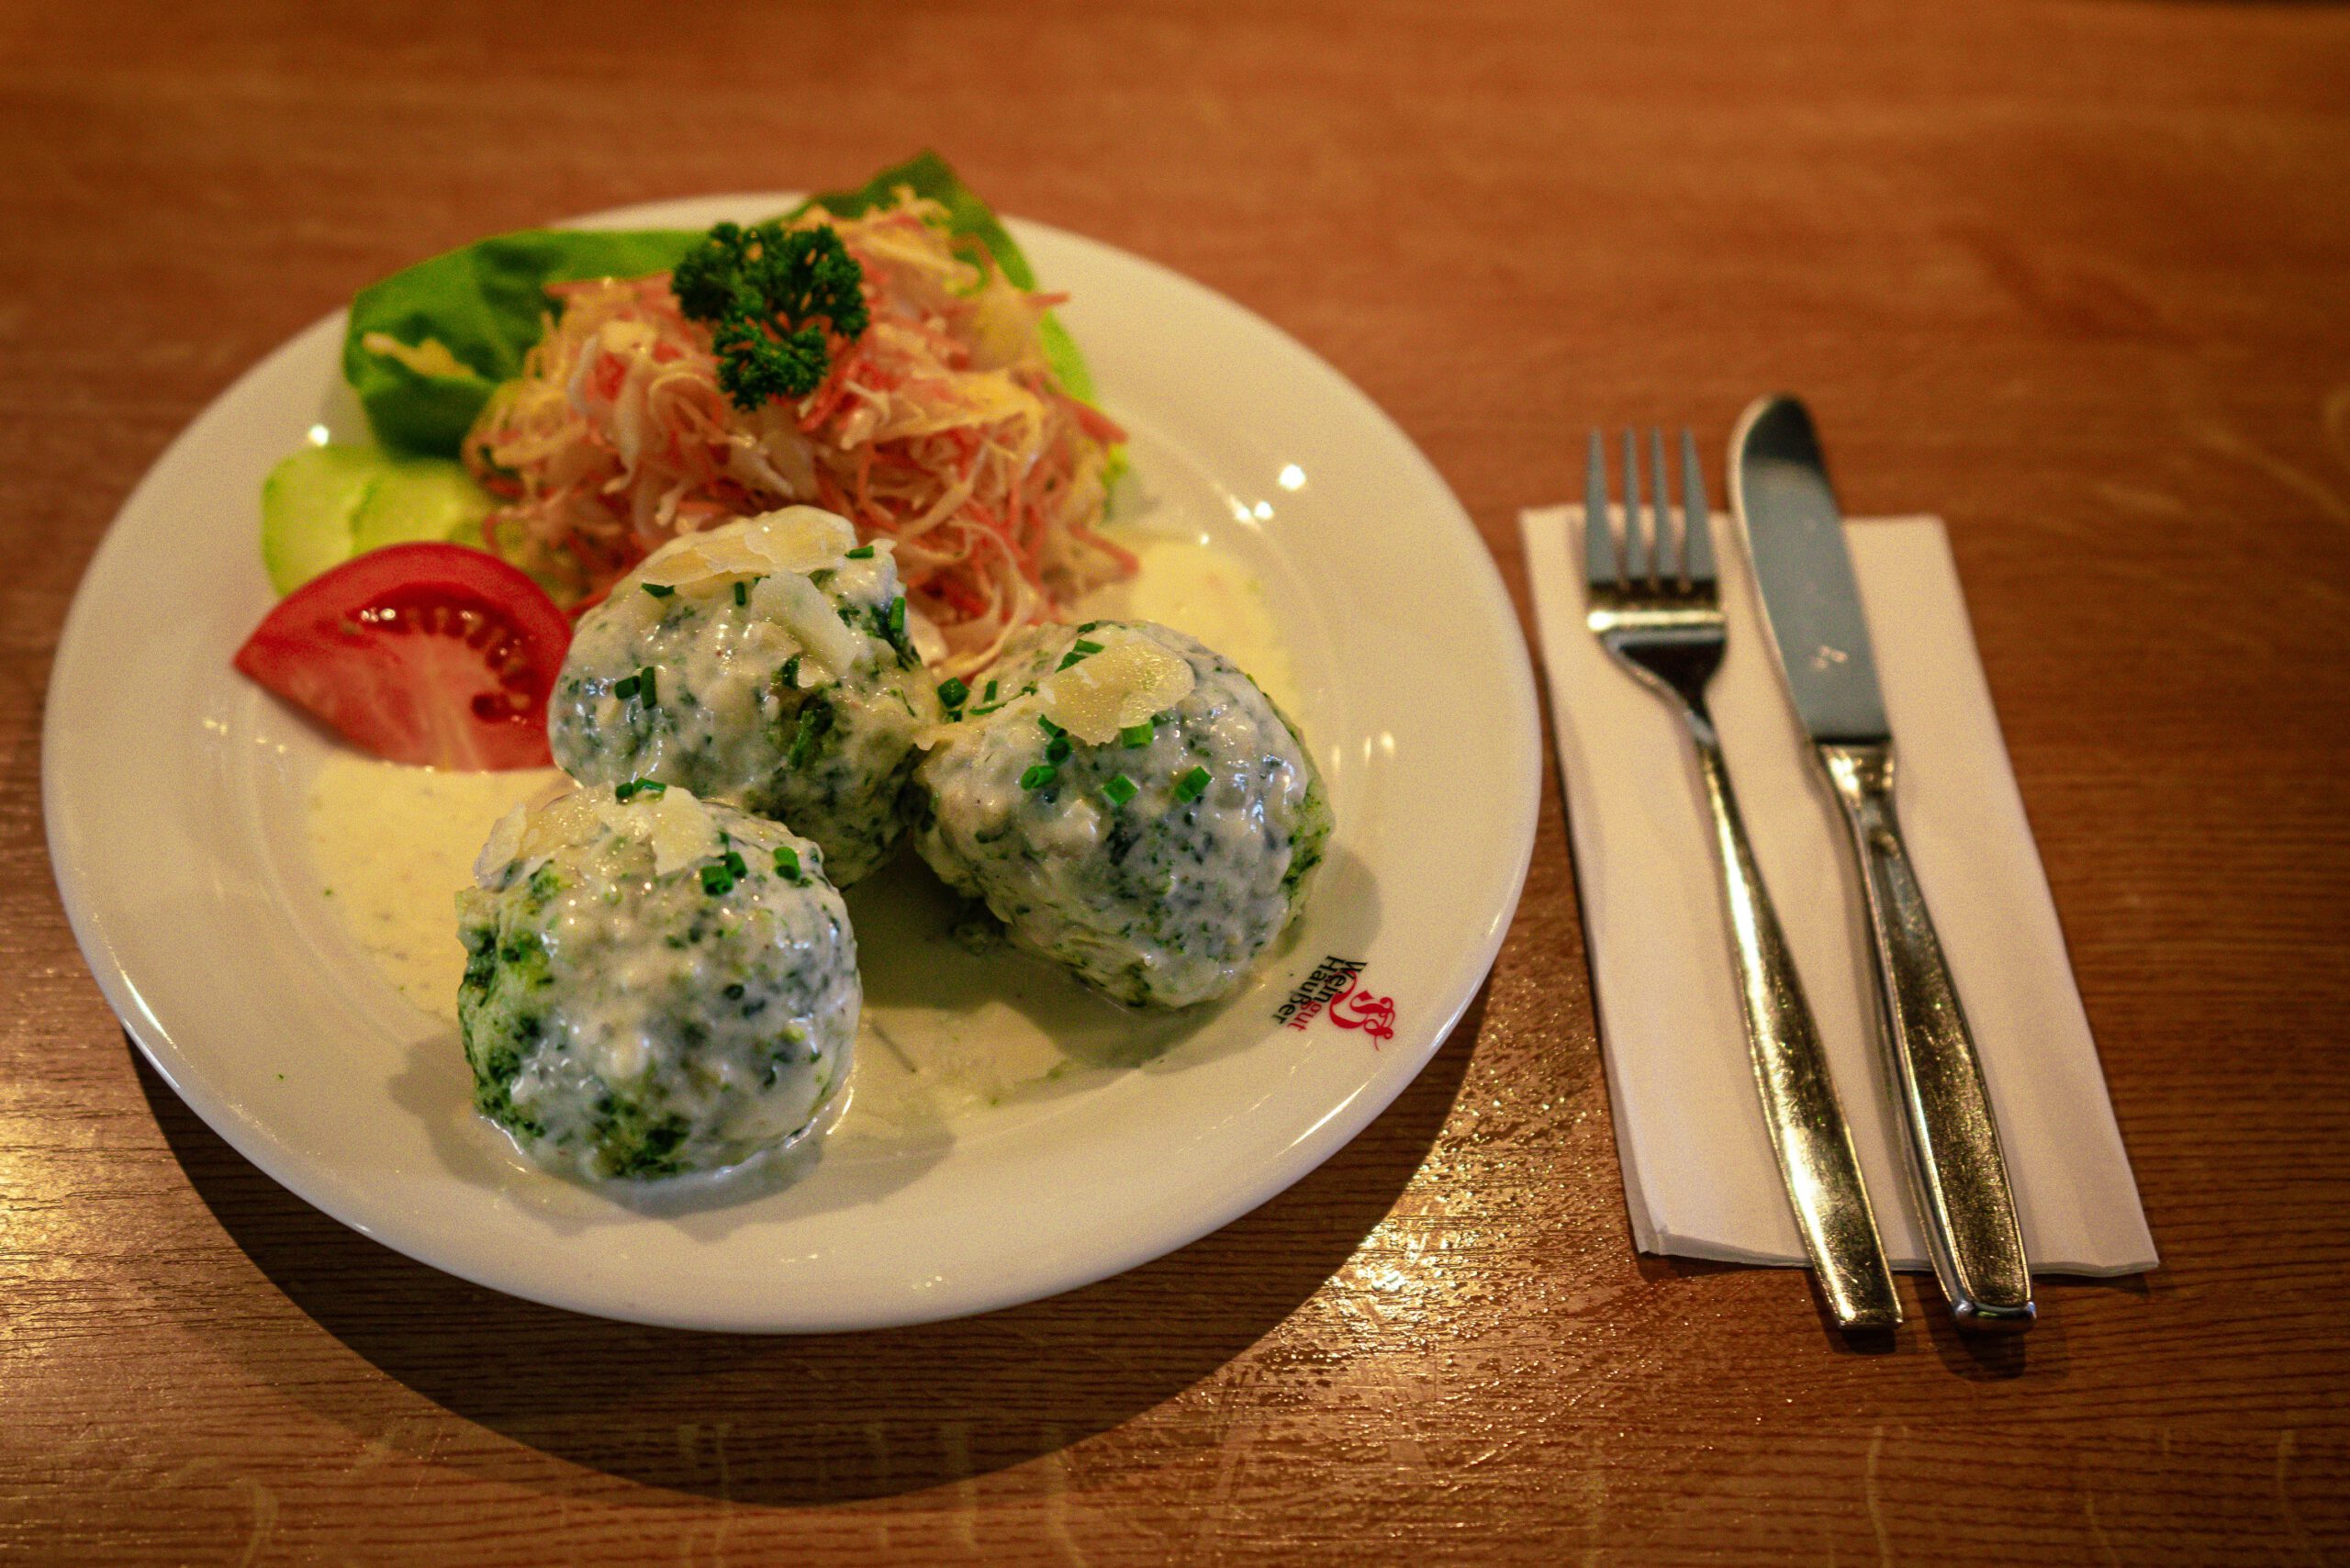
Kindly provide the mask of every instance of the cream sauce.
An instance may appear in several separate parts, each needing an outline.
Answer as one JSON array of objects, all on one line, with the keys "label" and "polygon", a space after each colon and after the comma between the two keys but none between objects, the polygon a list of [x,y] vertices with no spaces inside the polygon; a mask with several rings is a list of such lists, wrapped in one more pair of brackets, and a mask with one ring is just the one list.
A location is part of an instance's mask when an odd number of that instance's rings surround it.
[{"label": "cream sauce", "polygon": [[1215,650],[1250,677],[1294,722],[1299,719],[1295,668],[1261,583],[1240,559],[1194,535],[1169,535],[1136,532],[1116,534],[1119,543],[1136,554],[1142,565],[1136,577],[1097,590],[1082,600],[1080,617],[1150,621],[1184,632]]},{"label": "cream sauce", "polygon": [[395,989],[418,1007],[447,1020],[455,1020],[458,986],[466,962],[455,916],[455,894],[473,884],[473,866],[494,823],[562,778],[554,768],[486,773],[456,772],[399,765],[338,749],[328,756],[312,784],[308,831],[320,893],[341,911],[349,932]]},{"label": "cream sauce", "polygon": [[[991,1109],[1058,1097],[1142,1062],[1197,1025],[1189,1014],[1129,1013],[1045,966],[1020,958],[1001,943],[974,951],[957,936],[960,902],[909,852],[846,894],[859,946],[865,1001],[850,1081],[824,1145],[826,1160],[885,1159],[950,1140]],[[310,790],[308,837],[319,890],[383,977],[414,1005],[453,1025],[464,958],[454,906],[493,824],[509,811],[564,781],[554,769],[472,775],[402,766],[337,750],[323,764]],[[1194,537],[1129,533],[1122,541],[1143,559],[1138,577],[1088,597],[1085,615],[1152,620],[1190,633],[1227,656],[1295,717],[1295,670],[1261,585],[1242,562]]]}]

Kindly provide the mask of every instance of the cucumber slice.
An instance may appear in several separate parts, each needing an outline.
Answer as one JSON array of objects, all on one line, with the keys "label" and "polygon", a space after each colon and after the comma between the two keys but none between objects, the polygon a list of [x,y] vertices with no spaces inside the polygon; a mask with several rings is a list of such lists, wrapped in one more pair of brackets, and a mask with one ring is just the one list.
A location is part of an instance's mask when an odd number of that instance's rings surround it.
[{"label": "cucumber slice", "polygon": [[353,519],[352,548],[354,554],[392,543],[418,541],[448,541],[484,548],[480,522],[493,506],[492,498],[475,483],[460,463],[438,458],[391,458],[379,455],[380,476],[363,500]]},{"label": "cucumber slice", "polygon": [[275,590],[282,596],[354,554],[354,519],[385,466],[384,457],[373,448],[342,446],[305,447],[279,463],[264,480],[262,496],[262,554]]},{"label": "cucumber slice", "polygon": [[391,543],[431,540],[484,547],[480,523],[494,503],[457,462],[433,458],[397,458],[371,445],[306,447],[283,460],[264,480],[262,500],[263,563],[274,586],[281,596],[353,555]]}]

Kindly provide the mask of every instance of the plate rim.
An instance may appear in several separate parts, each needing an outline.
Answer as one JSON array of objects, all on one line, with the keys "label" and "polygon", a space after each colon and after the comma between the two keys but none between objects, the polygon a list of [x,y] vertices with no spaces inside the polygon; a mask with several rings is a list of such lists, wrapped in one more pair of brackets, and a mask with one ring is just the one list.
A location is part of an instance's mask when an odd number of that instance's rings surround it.
[{"label": "plate rim", "polygon": [[[93,872],[67,853],[78,843],[73,803],[60,788],[60,711],[75,663],[67,654],[90,643],[89,617],[99,613],[90,586],[130,543],[121,526],[223,408],[286,359],[314,353],[312,339],[340,333],[348,308],[330,311],[291,334],[214,394],[160,452],[119,505],[81,574],[54,648],[42,706],[40,760],[43,826],[53,880],[78,949],[117,1021],[154,1070],[200,1120],[289,1194],[414,1261],[506,1295],[615,1321],[702,1331],[792,1334],[875,1329],[950,1320],[1066,1294],[1183,1249],[1281,1194],[1349,1144],[1423,1073],[1487,982],[1522,898],[1539,831],[1542,756],[1534,672],[1521,626],[1494,553],[1452,488],[1416,441],[1351,379],[1302,342],[1237,300],[1153,259],[1054,225],[1007,217],[1013,233],[1091,251],[1241,319],[1312,373],[1416,468],[1471,558],[1465,587],[1509,634],[1498,663],[1507,678],[1507,745],[1515,753],[1515,812],[1495,828],[1518,842],[1504,893],[1486,911],[1486,928],[1464,953],[1459,994],[1449,998],[1410,1071],[1360,1085],[1315,1126],[1260,1163],[1256,1178],[1164,1229],[1138,1230],[1131,1246],[1104,1249],[1042,1290],[1020,1286],[954,1304],[905,1295],[897,1313],[861,1313],[833,1321],[748,1322],[619,1303],[534,1279],[519,1282],[424,1253],[382,1233],[334,1182],[319,1180],[302,1157],[204,1078],[198,1064],[141,997],[86,883]],[[560,219],[549,227],[652,223],[682,207],[792,202],[790,193],[725,192],[639,203]]]}]

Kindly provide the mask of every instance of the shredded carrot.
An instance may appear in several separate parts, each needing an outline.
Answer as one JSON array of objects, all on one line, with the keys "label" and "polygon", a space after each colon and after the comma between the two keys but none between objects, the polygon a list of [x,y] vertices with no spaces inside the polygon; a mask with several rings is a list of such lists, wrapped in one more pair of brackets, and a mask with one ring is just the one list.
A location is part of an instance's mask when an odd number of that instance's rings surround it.
[{"label": "shredded carrot", "polygon": [[904,193],[897,205],[848,220],[813,213],[800,221],[832,224],[862,268],[870,324],[854,342],[834,340],[829,373],[806,398],[741,411],[720,390],[709,330],[681,315],[666,275],[562,284],[549,289],[557,308],[520,376],[496,392],[464,442],[468,465],[500,501],[485,536],[519,545],[522,566],[584,603],[668,537],[805,500],[849,517],[864,539],[890,539],[911,599],[946,638],[945,671],[963,675],[987,663],[1013,631],[1060,615],[1084,591],[1135,571],[1134,556],[1099,535],[1111,449],[1125,438],[1115,422],[1067,393],[1045,361],[1037,323],[1063,297],[1022,291],[1004,278],[983,250],[951,240],[944,209]]}]

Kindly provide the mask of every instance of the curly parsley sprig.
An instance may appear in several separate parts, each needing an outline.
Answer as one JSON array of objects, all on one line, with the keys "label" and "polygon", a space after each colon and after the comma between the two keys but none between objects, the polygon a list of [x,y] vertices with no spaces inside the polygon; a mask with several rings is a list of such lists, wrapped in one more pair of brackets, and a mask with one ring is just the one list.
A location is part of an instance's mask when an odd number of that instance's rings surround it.
[{"label": "curly parsley sprig", "polygon": [[830,364],[829,331],[852,342],[869,325],[860,266],[828,226],[787,230],[778,219],[746,228],[729,222],[719,223],[674,269],[671,285],[685,317],[710,324],[720,358],[719,383],[738,409],[751,412],[771,398],[804,398],[821,384]]}]

